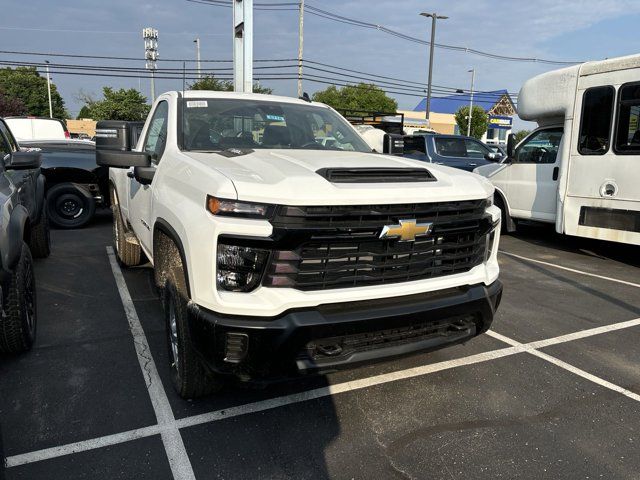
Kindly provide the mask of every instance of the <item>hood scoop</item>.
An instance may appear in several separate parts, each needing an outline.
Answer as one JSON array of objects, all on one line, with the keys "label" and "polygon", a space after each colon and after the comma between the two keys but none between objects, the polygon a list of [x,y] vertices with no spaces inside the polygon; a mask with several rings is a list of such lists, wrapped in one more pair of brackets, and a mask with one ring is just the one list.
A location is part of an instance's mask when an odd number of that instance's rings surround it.
[{"label": "hood scoop", "polygon": [[397,183],[420,182],[432,182],[437,180],[429,170],[421,168],[324,168],[316,171],[316,173],[332,183]]}]

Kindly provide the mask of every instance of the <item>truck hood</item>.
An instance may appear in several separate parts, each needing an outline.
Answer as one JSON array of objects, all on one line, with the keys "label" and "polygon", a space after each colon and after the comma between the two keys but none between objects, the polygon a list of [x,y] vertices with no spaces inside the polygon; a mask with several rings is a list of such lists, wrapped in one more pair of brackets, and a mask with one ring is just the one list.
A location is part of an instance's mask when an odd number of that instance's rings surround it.
[{"label": "truck hood", "polygon": [[[290,205],[342,205],[434,202],[486,198],[492,194],[493,188],[490,183],[478,175],[447,167],[394,156],[355,152],[306,150],[257,150],[250,153],[235,156],[206,152],[183,152],[189,157],[204,166],[215,169],[232,181],[239,200]],[[437,180],[430,182],[374,183],[332,183],[316,172],[323,168],[427,168]]]}]

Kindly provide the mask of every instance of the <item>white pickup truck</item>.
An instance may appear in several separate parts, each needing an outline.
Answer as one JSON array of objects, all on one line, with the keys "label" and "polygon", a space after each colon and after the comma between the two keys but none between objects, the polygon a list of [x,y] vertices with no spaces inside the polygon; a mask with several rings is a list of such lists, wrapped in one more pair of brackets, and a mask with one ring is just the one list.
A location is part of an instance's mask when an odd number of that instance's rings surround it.
[{"label": "white pickup truck", "polygon": [[[114,222],[114,242],[120,262],[137,266],[146,256],[153,265],[156,283],[163,295],[172,380],[179,394],[187,399],[213,391],[225,374],[246,380],[267,379],[311,372],[322,372],[405,354],[428,351],[467,340],[489,329],[502,293],[497,258],[500,210],[492,205],[493,187],[481,177],[455,169],[373,153],[347,121],[326,105],[283,97],[216,92],[193,91],[164,93],[155,102],[136,147],[130,144],[130,127],[124,122],[99,122],[97,129],[97,163],[109,166]],[[330,145],[321,141],[328,137],[335,139]]]}]

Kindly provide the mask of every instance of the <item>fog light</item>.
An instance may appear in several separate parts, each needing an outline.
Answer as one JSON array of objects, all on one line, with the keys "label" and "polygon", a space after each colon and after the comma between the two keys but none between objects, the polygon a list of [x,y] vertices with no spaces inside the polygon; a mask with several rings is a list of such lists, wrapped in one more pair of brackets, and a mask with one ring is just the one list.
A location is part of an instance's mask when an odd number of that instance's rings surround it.
[{"label": "fog light", "polygon": [[245,357],[247,353],[249,340],[248,335],[243,333],[226,333],[225,354],[224,361],[230,363],[240,363]]},{"label": "fog light", "polygon": [[217,282],[218,288],[229,291],[249,292],[255,289],[260,283],[269,253],[268,251],[254,248],[219,244],[217,254]]}]

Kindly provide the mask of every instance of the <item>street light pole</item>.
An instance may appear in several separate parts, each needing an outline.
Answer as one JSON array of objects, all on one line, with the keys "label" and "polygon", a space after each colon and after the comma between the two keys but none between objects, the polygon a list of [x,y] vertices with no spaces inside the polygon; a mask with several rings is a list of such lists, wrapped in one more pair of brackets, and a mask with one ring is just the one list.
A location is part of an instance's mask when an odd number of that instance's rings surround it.
[{"label": "street light pole", "polygon": [[436,22],[439,18],[443,20],[450,17],[444,16],[439,16],[435,13],[426,13],[424,12],[419,15],[426,17],[432,18],[431,38],[430,45],[429,67],[428,80],[427,94],[426,103],[426,116],[427,124],[430,125],[431,91],[432,93],[432,78],[433,68],[434,54],[435,40]]},{"label": "street light pole", "polygon": [[51,87],[50,73],[49,68],[49,63],[51,63],[47,60],[45,61],[46,65],[47,83],[48,94],[48,98],[49,110],[50,118],[53,118],[52,106]]},{"label": "street light pole", "polygon": [[305,0],[300,0],[299,11],[299,37],[298,60],[298,96],[300,99],[303,95],[303,87],[302,83],[303,67],[303,51],[304,29],[304,10]]},{"label": "street light pole", "polygon": [[197,75],[198,79],[201,79],[201,62],[200,43],[200,39],[198,36],[194,41],[195,44],[196,42],[196,49],[197,69]]},{"label": "street light pole", "polygon": [[474,86],[475,76],[475,69],[472,69],[467,72],[472,74],[471,83],[470,98],[470,102],[468,120],[467,136],[469,137],[471,132],[472,113],[473,105]]}]

